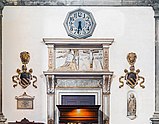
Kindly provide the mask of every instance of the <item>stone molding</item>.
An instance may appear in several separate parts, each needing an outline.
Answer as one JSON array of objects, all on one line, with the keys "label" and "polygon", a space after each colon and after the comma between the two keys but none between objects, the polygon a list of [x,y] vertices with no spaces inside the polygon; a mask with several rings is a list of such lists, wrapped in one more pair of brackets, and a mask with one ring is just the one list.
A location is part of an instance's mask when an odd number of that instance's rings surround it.
[{"label": "stone molding", "polygon": [[159,3],[155,4],[152,4],[152,8],[153,8],[155,15],[154,13],[154,18],[159,18]]},{"label": "stone molding", "polygon": [[110,0],[112,1],[108,0],[90,0],[92,1],[84,0],[4,0],[6,6],[80,6],[78,5],[87,6],[150,6],[150,5],[155,3],[159,3],[158,0]]},{"label": "stone molding", "polygon": [[7,120],[1,112],[0,114],[0,124],[4,124],[6,121]]}]

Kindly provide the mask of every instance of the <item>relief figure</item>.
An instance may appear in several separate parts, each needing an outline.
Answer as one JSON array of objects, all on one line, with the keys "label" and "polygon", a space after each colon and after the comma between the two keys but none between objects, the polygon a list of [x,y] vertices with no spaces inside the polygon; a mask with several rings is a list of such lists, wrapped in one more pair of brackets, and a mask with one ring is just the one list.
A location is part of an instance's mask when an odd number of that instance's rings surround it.
[{"label": "relief figure", "polygon": [[135,93],[131,93],[128,95],[127,108],[127,117],[131,119],[132,120],[136,118],[136,98],[134,94]]},{"label": "relief figure", "polygon": [[56,70],[63,71],[73,71],[77,70],[78,66],[77,64],[78,64],[76,59],[78,58],[74,55],[78,55],[77,51],[78,52],[79,51],[68,49],[70,50],[66,50],[68,51],[62,55],[61,55],[56,58],[65,58],[65,60],[64,64],[56,69]]}]

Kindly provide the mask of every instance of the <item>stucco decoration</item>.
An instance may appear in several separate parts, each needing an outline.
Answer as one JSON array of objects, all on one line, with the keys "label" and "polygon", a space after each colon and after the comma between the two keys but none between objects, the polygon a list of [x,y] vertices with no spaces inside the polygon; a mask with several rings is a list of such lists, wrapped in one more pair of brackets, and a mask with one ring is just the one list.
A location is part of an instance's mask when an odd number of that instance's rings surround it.
[{"label": "stucco decoration", "polygon": [[137,110],[137,105],[136,96],[134,92],[130,91],[129,93],[128,91],[127,102],[127,117],[132,120],[134,120],[137,116],[136,115],[136,110],[137,112],[136,108]]},{"label": "stucco decoration", "polygon": [[25,66],[29,63],[30,57],[30,56],[29,52],[23,51],[25,52],[21,52],[20,55],[21,60],[23,65],[22,64],[22,69],[20,69],[22,70],[18,69],[16,71],[18,75],[14,75],[12,78],[13,83],[14,81],[13,87],[15,88],[18,84],[23,88],[25,89],[26,88],[32,83],[33,85],[33,87],[37,88],[37,85],[36,87],[35,82],[37,82],[37,77],[33,75],[32,76],[33,70],[34,69],[29,69],[29,71],[27,71],[27,66]]},{"label": "stucco decoration", "polygon": [[133,89],[138,83],[140,83],[140,87],[145,88],[145,86],[143,84],[145,80],[144,77],[137,75],[141,72],[140,71],[139,69],[135,70],[135,66],[134,65],[136,61],[137,57],[136,53],[131,52],[131,54],[130,52],[127,56],[127,60],[130,65],[132,66],[130,66],[130,70],[129,72],[126,68],[124,71],[126,73],[125,76],[121,76],[119,79],[119,82],[122,84],[118,87],[120,88],[124,86],[124,81],[126,81],[126,83],[129,87]]}]

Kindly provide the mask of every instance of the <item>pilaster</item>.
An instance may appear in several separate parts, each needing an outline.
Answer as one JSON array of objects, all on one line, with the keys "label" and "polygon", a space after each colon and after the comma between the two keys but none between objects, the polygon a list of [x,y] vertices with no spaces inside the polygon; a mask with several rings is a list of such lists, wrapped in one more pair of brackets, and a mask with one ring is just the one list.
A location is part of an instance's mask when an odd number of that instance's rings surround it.
[{"label": "pilaster", "polygon": [[109,47],[108,46],[104,44],[103,47],[103,70],[105,71],[109,71]]},{"label": "pilaster", "polygon": [[47,111],[48,115],[47,113],[48,124],[54,124],[55,122],[54,123],[54,118],[55,104],[55,86],[54,75],[48,75],[46,76],[47,86]]},{"label": "pilaster", "polygon": [[0,0],[0,124],[2,124],[6,121],[6,117],[5,119],[2,111],[2,13],[4,6],[4,5]]},{"label": "pilaster", "polygon": [[152,122],[152,124],[159,124],[159,3],[154,3],[152,6],[154,10],[155,26],[155,111],[153,116],[154,117],[150,119]]},{"label": "pilaster", "polygon": [[48,56],[49,54],[48,59],[48,69],[49,71],[53,71],[55,67],[53,66],[55,66],[54,53],[54,44],[50,45],[48,45]]}]

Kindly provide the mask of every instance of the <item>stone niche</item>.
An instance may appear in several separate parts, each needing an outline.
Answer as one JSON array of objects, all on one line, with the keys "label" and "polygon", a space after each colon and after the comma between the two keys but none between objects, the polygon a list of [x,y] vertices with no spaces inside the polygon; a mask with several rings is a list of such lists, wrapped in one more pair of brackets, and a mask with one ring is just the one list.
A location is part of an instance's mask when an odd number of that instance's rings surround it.
[{"label": "stone niche", "polygon": [[110,91],[112,79],[113,72],[109,71],[109,46],[113,43],[114,39],[101,38],[87,39],[73,39],[51,38],[44,38],[43,41],[47,45],[48,49],[48,70],[43,72],[46,78],[47,88],[47,110],[48,124],[59,124],[59,112],[56,105],[62,105],[62,97],[66,95],[67,96],[77,96],[75,97],[82,96],[94,96],[95,99],[93,100],[95,105],[102,105],[99,109],[98,116],[98,124],[109,124],[110,114],[109,116],[110,110]]}]

